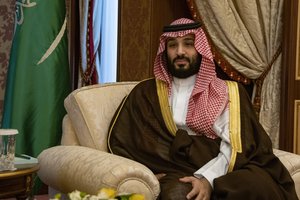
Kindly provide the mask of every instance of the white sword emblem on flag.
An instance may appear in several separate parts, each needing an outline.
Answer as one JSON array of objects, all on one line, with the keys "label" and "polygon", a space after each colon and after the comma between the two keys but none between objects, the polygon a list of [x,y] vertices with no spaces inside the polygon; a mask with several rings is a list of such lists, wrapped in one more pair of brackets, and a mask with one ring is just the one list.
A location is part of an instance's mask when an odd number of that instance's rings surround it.
[{"label": "white sword emblem on flag", "polygon": [[36,6],[36,2],[30,2],[30,0],[17,0],[16,3],[16,24],[20,25],[22,24],[24,20],[24,15],[23,10],[24,6],[25,8],[29,8],[35,6]]}]

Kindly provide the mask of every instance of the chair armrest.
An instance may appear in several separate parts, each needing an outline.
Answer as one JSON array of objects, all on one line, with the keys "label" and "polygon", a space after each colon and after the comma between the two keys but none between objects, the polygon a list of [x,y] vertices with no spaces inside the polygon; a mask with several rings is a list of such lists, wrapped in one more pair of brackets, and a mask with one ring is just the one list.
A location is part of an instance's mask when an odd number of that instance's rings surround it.
[{"label": "chair armrest", "polygon": [[295,183],[295,186],[298,198],[300,199],[300,155],[276,149],[274,149],[274,153],[281,161],[287,169],[291,175]]},{"label": "chair armrest", "polygon": [[137,162],[116,155],[82,146],[57,146],[44,150],[38,157],[40,168],[37,174],[44,183],[53,188],[64,193],[68,193],[76,189],[82,191],[92,194],[96,194],[98,190],[104,187],[115,188],[119,192],[141,193],[145,195],[145,199],[156,199],[160,191],[159,183],[154,174],[145,166]]},{"label": "chair armrest", "polygon": [[61,141],[61,145],[62,145],[75,146],[73,145],[79,146],[80,144],[75,132],[68,114],[64,116],[62,124],[63,131]]}]

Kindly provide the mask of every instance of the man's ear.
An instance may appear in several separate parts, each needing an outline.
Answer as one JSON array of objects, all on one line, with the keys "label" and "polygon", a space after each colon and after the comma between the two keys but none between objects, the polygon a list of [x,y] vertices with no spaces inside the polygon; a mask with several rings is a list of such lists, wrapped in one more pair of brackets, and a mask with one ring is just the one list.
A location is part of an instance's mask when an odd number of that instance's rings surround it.
[{"label": "man's ear", "polygon": [[[168,61],[167,49],[165,49],[162,54],[161,57],[162,55],[162,61],[167,64],[166,65],[169,63],[167,63]],[[165,67],[166,67],[167,66],[165,66]]]},{"label": "man's ear", "polygon": [[[163,51],[162,57],[165,60],[167,59],[167,49],[166,49]],[[166,47],[167,48],[167,47]]]}]

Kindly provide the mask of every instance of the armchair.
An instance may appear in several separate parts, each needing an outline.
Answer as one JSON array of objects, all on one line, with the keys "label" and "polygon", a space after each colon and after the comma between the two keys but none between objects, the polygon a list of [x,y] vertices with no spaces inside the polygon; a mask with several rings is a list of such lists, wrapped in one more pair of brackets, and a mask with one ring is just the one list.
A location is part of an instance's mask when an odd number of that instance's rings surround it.
[{"label": "armchair", "polygon": [[[63,132],[60,146],[52,147],[43,151],[38,157],[40,168],[38,175],[43,182],[49,186],[49,194],[51,199],[53,191],[67,193],[77,189],[94,195],[100,188],[107,187],[116,188],[118,192],[128,192],[144,194],[146,199],[156,199],[160,191],[159,183],[154,174],[145,166],[139,163],[107,152],[107,135],[110,122],[117,108],[125,95],[129,93],[136,84],[136,82],[120,82],[88,86],[73,91],[65,100],[65,106],[67,113],[63,120]],[[275,153],[287,168],[295,182],[298,196],[300,197],[300,155],[295,154],[274,149]]]}]

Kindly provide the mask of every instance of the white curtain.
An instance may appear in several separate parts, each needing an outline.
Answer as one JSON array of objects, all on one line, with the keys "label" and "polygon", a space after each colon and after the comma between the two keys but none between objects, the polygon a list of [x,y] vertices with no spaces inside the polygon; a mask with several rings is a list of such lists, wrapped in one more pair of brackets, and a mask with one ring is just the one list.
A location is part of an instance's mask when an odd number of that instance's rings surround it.
[{"label": "white curtain", "polygon": [[[259,117],[261,123],[269,135],[276,149],[279,145],[279,118],[280,96],[280,75],[282,66],[281,63],[282,23],[283,0],[249,0],[245,1],[241,0],[194,0],[192,3],[204,24],[207,31],[212,42],[228,63],[234,68],[245,76],[251,79],[259,79],[263,80],[260,96],[261,101],[260,104],[261,105]],[[190,3],[193,0],[186,0]],[[266,76],[264,79],[264,72]]]},{"label": "white curtain", "polygon": [[[88,15],[93,16],[92,23],[93,38],[92,38],[94,49],[94,53],[93,51],[95,65],[98,75],[98,83],[112,82],[116,82],[117,56],[117,45],[118,17],[118,0],[93,0],[89,1],[85,0],[80,0],[80,35],[81,57],[81,67],[84,72],[87,68],[88,60],[87,53],[88,19]],[[89,11],[89,4],[93,3],[92,9]]]},{"label": "white curtain", "polygon": [[[99,30],[102,30],[101,39],[102,43],[101,44],[101,51],[99,56],[101,57],[101,62],[98,66],[99,75],[100,79],[99,78],[100,83],[111,82],[116,82],[117,66],[117,58],[118,24],[118,0],[104,0],[103,3],[102,28]],[[96,18],[93,20],[95,21],[98,19]]]}]

